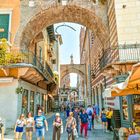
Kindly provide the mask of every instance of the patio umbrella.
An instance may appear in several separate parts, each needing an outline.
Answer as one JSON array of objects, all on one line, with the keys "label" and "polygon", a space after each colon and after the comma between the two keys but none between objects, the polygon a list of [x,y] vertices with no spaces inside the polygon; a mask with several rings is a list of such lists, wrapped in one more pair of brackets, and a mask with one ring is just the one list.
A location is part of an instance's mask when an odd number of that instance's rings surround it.
[{"label": "patio umbrella", "polygon": [[129,77],[127,79],[123,84],[121,88],[115,87],[113,88],[111,94],[113,97],[116,96],[125,96],[135,94],[140,94],[140,63],[139,63],[135,65],[134,65],[131,72]]}]

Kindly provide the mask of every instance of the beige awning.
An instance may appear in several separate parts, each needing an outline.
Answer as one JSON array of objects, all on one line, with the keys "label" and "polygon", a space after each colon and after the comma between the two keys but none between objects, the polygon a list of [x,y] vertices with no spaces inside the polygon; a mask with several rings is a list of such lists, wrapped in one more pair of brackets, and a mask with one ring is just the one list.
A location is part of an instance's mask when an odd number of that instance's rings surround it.
[{"label": "beige awning", "polygon": [[114,96],[124,96],[136,94],[140,94],[140,63],[137,64],[132,67],[132,71],[131,71],[130,75],[124,83],[123,82],[122,88],[114,87],[112,90],[111,95]]}]

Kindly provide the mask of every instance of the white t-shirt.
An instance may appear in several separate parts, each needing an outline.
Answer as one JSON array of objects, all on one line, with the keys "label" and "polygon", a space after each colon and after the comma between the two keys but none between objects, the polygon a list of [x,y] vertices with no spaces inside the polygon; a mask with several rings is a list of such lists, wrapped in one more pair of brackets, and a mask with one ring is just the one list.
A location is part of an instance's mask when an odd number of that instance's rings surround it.
[{"label": "white t-shirt", "polygon": [[19,120],[19,118],[16,123],[18,127],[23,127],[24,125],[24,121],[23,120]]},{"label": "white t-shirt", "polygon": [[27,118],[26,121],[27,125],[26,123],[26,127],[33,127],[33,124],[34,120],[31,116],[30,118]]}]

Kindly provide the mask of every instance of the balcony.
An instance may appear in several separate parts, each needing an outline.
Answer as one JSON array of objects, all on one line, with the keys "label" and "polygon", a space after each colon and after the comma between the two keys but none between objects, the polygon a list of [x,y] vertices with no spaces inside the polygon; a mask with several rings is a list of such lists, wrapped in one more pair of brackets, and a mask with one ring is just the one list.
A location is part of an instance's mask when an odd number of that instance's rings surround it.
[{"label": "balcony", "polygon": [[7,52],[3,55],[0,55],[0,63],[1,67],[7,67],[5,68],[9,67],[10,68],[15,67],[19,68],[17,67],[28,67],[35,68],[47,81],[51,81],[52,82],[54,78],[54,76],[52,71],[48,64],[44,59],[37,56],[32,52],[28,52],[10,51],[12,52]]},{"label": "balcony", "polygon": [[132,45],[123,45],[115,48],[111,48],[107,49],[106,50],[102,52],[102,56],[100,58],[100,70],[101,70],[109,66],[110,65],[120,63],[136,63],[140,61],[140,44],[134,44]]}]

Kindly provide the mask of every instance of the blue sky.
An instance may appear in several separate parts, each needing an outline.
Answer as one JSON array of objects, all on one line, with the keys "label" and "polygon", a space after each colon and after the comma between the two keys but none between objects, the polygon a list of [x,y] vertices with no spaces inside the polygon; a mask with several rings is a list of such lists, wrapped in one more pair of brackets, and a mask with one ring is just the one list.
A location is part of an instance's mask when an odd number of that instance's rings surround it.
[{"label": "blue sky", "polygon": [[[79,37],[81,25],[73,23],[68,23],[67,22],[63,23],[55,24],[55,28],[57,28],[57,32],[62,35],[63,43],[63,44],[60,48],[60,64],[70,64],[70,57],[72,53],[74,60],[75,65],[80,63],[80,55],[79,50],[80,52],[79,41]],[[77,75],[75,74],[71,74],[71,85],[72,87],[76,86],[77,80]],[[72,29],[66,26],[59,26],[61,25],[65,25],[63,24],[68,25],[75,29],[77,31],[72,30]]]}]

